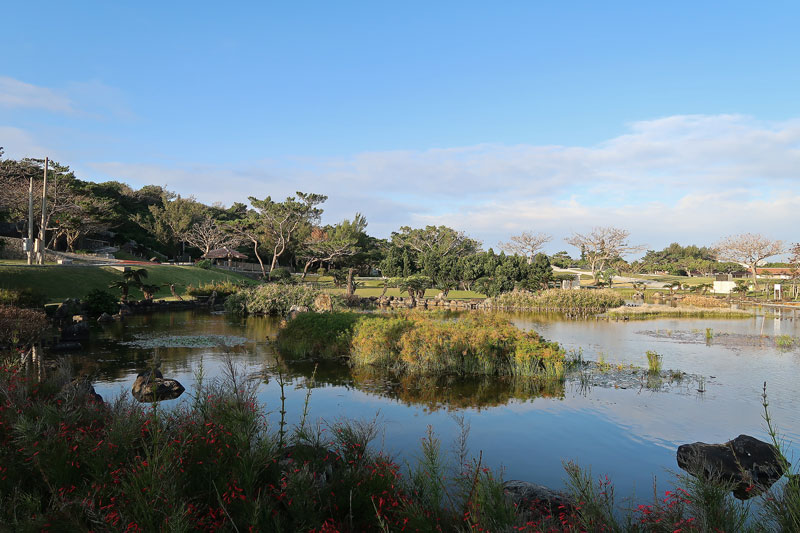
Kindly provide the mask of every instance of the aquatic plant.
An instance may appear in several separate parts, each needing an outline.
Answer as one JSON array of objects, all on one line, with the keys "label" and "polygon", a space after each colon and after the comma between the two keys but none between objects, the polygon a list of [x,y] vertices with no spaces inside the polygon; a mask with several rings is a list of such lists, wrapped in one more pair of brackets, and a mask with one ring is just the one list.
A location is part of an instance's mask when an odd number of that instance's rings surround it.
[{"label": "aquatic plant", "polygon": [[660,374],[662,366],[663,356],[654,351],[647,351],[646,355],[648,362],[648,373],[652,375],[656,375]]},{"label": "aquatic plant", "polygon": [[706,328],[705,331],[705,338],[707,342],[711,342],[711,339],[712,341],[714,335],[713,333],[713,329],[711,328]]},{"label": "aquatic plant", "polygon": [[800,339],[793,337],[794,336],[783,334],[785,335],[777,335],[774,339],[775,344],[779,349],[788,350],[792,348],[797,345],[800,345]]}]

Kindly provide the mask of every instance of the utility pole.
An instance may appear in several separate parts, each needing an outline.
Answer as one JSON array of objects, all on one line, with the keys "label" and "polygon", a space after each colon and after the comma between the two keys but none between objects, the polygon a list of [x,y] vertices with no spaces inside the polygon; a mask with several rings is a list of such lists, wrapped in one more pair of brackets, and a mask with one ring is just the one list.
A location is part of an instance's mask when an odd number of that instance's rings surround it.
[{"label": "utility pole", "polygon": [[42,199],[42,207],[39,243],[38,244],[38,264],[44,265],[45,260],[46,228],[46,213],[47,191],[47,172],[49,164],[49,159],[47,156],[45,160],[43,180]]},{"label": "utility pole", "polygon": [[26,253],[27,251],[27,264],[32,266],[34,257],[34,210],[33,187],[33,176],[30,177],[29,192],[28,235]]}]

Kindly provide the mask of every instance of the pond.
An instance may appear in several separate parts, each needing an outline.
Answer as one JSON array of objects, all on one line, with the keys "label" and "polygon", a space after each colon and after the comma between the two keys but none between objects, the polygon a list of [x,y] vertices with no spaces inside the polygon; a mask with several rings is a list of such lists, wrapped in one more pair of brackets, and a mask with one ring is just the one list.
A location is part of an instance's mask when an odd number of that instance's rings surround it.
[{"label": "pond", "polygon": [[[800,347],[781,348],[775,345],[776,336],[800,337],[800,322],[792,315],[734,320],[674,319],[640,321],[570,320],[550,315],[519,313],[508,315],[522,329],[530,328],[591,360],[604,359],[613,368],[619,365],[647,366],[645,352],[651,349],[663,355],[663,367],[688,373],[684,378],[657,389],[629,383],[590,386],[577,375],[571,375],[563,386],[533,387],[527,382],[493,379],[460,380],[451,378],[397,380],[329,365],[318,368],[309,404],[311,418],[332,421],[338,418],[380,419],[383,431],[377,443],[401,459],[415,457],[428,425],[432,426],[448,451],[460,432],[459,417],[470,426],[469,449],[476,458],[480,450],[487,466],[505,468],[505,479],[520,479],[558,488],[564,485],[563,460],[572,460],[612,479],[618,495],[650,497],[654,474],[658,478],[660,491],[669,488],[678,444],[698,441],[723,442],[743,433],[766,439],[761,402],[762,384],[767,381],[771,413],[796,459],[800,454]],[[96,327],[86,351],[71,358],[78,371],[92,374],[97,392],[108,399],[130,389],[137,373],[156,355],[165,376],[179,380],[188,389],[182,398],[164,404],[188,401],[200,364],[208,378],[220,374],[226,352],[255,375],[268,368],[258,394],[276,426],[281,396],[277,368],[283,368],[289,424],[296,424],[301,416],[313,365],[279,366],[269,339],[278,332],[278,320],[266,317],[243,318],[197,311],[133,316],[125,321]]]}]

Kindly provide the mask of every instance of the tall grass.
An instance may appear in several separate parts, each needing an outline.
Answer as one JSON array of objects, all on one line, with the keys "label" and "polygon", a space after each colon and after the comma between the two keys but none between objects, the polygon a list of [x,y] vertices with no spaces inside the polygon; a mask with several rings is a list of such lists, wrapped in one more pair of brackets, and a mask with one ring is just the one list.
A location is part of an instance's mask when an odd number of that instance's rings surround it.
[{"label": "tall grass", "polygon": [[[469,314],[452,321],[437,313],[409,312],[404,314],[384,315],[355,315],[347,313],[302,314],[280,331],[277,342],[282,354],[288,357],[306,357],[314,353],[322,358],[342,356],[349,347],[349,363],[355,367],[376,367],[402,374],[504,375],[563,379],[565,371],[565,352],[557,343],[546,342],[534,332],[523,332],[506,319],[486,314]],[[306,348],[318,339],[320,344],[312,349]]]},{"label": "tall grass", "polygon": [[612,318],[645,319],[663,317],[706,318],[747,318],[752,316],[752,312],[740,309],[720,308],[704,308],[688,306],[683,306],[673,307],[665,305],[651,304],[645,304],[637,307],[621,307],[608,310],[607,315]]},{"label": "tall grass", "polygon": [[371,445],[380,428],[373,422],[340,421],[314,426],[306,424],[290,432],[282,442],[266,422],[264,407],[255,402],[255,388],[230,361],[221,380],[200,380],[192,402],[167,411],[159,407],[146,408],[124,397],[109,405],[92,401],[81,386],[71,386],[65,369],[41,383],[27,379],[22,366],[0,365],[0,524],[9,531],[61,530],[66,531],[390,531],[408,529],[455,531],[464,529],[503,530],[511,527],[516,519],[513,506],[504,497],[501,480],[477,460],[454,466],[441,454],[434,434],[430,433],[423,442],[421,459],[405,469]]},{"label": "tall grass", "polygon": [[599,313],[611,308],[620,306],[624,304],[624,300],[618,292],[609,289],[593,290],[579,290],[550,289],[540,292],[516,291],[504,293],[492,299],[491,303],[493,307],[506,309],[552,311],[578,314]]},{"label": "tall grass", "polygon": [[648,362],[648,373],[652,375],[659,375],[662,368],[663,356],[654,351],[647,351],[646,355]]},{"label": "tall grass", "polygon": [[249,289],[243,289],[228,297],[225,302],[226,311],[240,315],[256,314],[275,315],[287,315],[293,306],[306,307],[310,308],[313,304],[315,299],[322,292],[307,285],[299,284],[268,283]]}]

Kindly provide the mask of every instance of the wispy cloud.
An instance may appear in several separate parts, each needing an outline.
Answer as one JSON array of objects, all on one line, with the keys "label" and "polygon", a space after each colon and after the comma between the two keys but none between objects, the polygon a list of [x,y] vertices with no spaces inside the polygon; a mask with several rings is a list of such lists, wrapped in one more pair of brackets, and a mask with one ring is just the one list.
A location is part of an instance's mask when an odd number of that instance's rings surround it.
[{"label": "wispy cloud", "polygon": [[411,224],[445,223],[467,231],[491,245],[521,230],[551,231],[557,238],[550,246],[564,248],[558,238],[600,223],[629,227],[635,240],[657,246],[673,241],[709,243],[724,235],[744,231],[759,231],[787,240],[798,239],[793,230],[800,225],[800,120],[765,122],[738,115],[688,115],[632,123],[624,134],[593,146],[484,145],[416,151],[367,152],[341,158],[262,162],[232,167],[139,165],[122,163],[95,163],[93,167],[109,176],[145,183],[166,183],[183,194],[194,193],[201,201],[244,201],[248,195],[282,197],[299,189],[329,194],[327,219],[352,215],[351,211],[362,210],[380,234],[388,235],[396,222]]},{"label": "wispy cloud", "polygon": [[56,90],[27,83],[5,76],[0,76],[0,106],[11,108],[25,108],[42,109],[62,113],[74,113],[75,109],[74,103],[64,94]]}]

